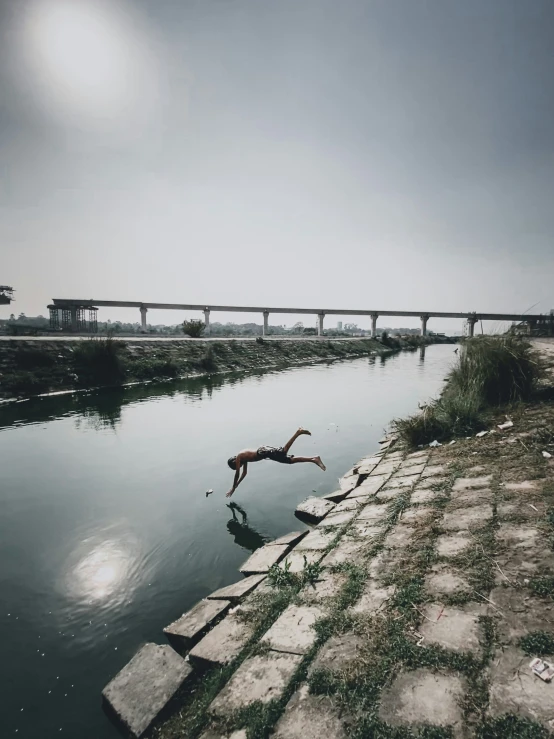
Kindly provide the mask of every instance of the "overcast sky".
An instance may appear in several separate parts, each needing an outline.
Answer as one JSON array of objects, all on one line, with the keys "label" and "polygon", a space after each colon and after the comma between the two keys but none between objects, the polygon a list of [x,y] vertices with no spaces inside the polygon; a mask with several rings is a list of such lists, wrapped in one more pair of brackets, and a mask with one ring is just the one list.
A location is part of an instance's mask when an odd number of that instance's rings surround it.
[{"label": "overcast sky", "polygon": [[[44,313],[53,297],[337,308],[466,311],[524,311],[538,301],[537,313],[554,309],[554,135],[554,64],[553,60],[554,2],[548,0],[129,0],[0,0],[0,283],[16,287],[17,303],[1,312]],[[99,318],[138,320],[138,312],[101,310]],[[181,314],[149,314],[151,322],[183,320]]]}]

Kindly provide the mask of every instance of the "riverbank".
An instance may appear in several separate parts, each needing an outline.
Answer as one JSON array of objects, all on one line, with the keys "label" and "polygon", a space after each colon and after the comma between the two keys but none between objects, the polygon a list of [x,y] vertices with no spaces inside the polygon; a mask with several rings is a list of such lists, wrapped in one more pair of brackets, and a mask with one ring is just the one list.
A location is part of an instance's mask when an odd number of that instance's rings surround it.
[{"label": "riverbank", "polygon": [[[363,460],[346,475],[320,523],[307,535],[264,546],[243,570],[260,574],[257,582],[241,580],[237,588],[213,594],[205,603],[226,603],[204,627],[220,622],[206,634],[189,628],[190,642],[180,650],[187,658],[177,680],[184,688],[175,697],[179,711],[153,732],[159,738],[239,739],[329,737],[442,738],[475,736],[484,739],[544,739],[551,736],[554,702],[553,687],[532,674],[529,664],[533,657],[552,659],[554,652],[553,599],[554,471],[554,354],[551,346],[541,348],[549,366],[547,379],[532,400],[511,409],[512,426],[502,429],[506,416],[491,417],[487,435],[457,440],[455,444],[410,452],[393,444]],[[178,623],[167,631],[179,632]]]},{"label": "riverbank", "polygon": [[405,349],[413,349],[437,340],[414,337],[410,341],[390,339],[383,342],[371,339],[333,340],[297,340],[293,341],[268,339],[250,340],[141,340],[84,339],[80,340],[6,340],[0,342],[0,398],[27,397],[45,393],[105,386],[116,386],[131,382],[172,379],[254,369],[281,368],[314,361],[329,361],[345,358],[385,355]]}]

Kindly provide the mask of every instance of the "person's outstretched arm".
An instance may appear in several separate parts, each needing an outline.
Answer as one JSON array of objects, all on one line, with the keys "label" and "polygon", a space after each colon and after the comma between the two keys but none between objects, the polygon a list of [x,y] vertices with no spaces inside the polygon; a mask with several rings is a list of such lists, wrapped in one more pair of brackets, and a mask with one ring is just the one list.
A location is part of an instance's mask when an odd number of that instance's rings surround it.
[{"label": "person's outstretched arm", "polygon": [[239,485],[246,476],[248,466],[246,462],[243,465],[242,475],[240,475],[241,462],[239,454],[236,461],[236,470],[233,485],[230,491],[226,495],[226,497],[231,497]]}]

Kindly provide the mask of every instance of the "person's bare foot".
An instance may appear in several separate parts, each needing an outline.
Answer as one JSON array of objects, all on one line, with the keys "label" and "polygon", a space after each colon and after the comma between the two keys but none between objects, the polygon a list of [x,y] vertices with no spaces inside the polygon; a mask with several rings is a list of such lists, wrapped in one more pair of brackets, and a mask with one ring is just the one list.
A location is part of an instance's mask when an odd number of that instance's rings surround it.
[{"label": "person's bare foot", "polygon": [[298,429],[298,433],[301,435],[311,435],[311,432],[308,430],[301,427]]},{"label": "person's bare foot", "polygon": [[326,471],[326,467],[319,456],[316,456],[314,462],[324,471]]}]

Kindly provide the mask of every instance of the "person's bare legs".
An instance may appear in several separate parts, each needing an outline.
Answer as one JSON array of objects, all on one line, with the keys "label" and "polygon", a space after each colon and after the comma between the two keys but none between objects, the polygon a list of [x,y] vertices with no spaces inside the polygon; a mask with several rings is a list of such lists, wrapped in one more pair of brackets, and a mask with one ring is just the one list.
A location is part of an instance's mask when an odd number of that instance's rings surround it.
[{"label": "person's bare legs", "polygon": [[319,455],[315,457],[292,457],[290,461],[291,464],[300,463],[310,462],[315,464],[319,467],[325,472],[326,468]]},{"label": "person's bare legs", "polygon": [[284,445],[283,449],[287,454],[294,441],[301,435],[311,435],[311,432],[307,430],[300,427],[295,433],[289,441]]}]

